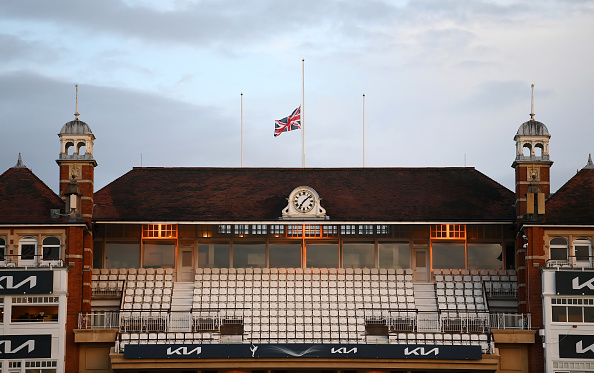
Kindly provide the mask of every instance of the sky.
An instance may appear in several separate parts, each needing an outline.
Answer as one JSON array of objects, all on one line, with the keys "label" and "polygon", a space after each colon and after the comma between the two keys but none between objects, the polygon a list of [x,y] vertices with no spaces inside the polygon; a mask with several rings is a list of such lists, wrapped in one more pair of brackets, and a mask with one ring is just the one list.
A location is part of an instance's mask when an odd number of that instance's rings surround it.
[{"label": "sky", "polygon": [[[95,135],[95,187],[96,191],[135,167],[241,167],[242,157],[242,96],[243,92],[243,167],[302,167],[303,138],[305,139],[305,167],[363,167],[389,167],[473,167],[508,188],[514,189],[513,161],[515,157],[514,135],[522,123],[528,120],[531,108],[531,84],[535,84],[534,95],[535,119],[544,123],[550,131],[551,185],[554,192],[587,163],[588,153],[594,153],[594,0],[412,0],[408,1],[352,0],[113,0],[91,1],[70,0],[0,1],[0,173],[15,165],[21,152],[24,164],[56,192],[58,185],[59,132],[63,124],[74,119],[76,107],[75,84],[79,84],[78,111]],[[303,103],[304,133],[295,130],[274,138],[274,120],[283,118]]]}]

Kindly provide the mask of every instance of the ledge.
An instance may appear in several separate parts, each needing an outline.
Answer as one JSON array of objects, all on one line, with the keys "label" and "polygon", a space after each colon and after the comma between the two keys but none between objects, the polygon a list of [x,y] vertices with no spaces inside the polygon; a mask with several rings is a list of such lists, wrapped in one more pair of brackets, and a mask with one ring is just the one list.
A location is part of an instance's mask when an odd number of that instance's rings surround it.
[{"label": "ledge", "polygon": [[524,330],[502,329],[492,329],[491,332],[492,332],[495,343],[529,344],[535,343],[536,330]]},{"label": "ledge", "polygon": [[75,339],[75,343],[115,343],[117,333],[119,329],[74,329]]}]

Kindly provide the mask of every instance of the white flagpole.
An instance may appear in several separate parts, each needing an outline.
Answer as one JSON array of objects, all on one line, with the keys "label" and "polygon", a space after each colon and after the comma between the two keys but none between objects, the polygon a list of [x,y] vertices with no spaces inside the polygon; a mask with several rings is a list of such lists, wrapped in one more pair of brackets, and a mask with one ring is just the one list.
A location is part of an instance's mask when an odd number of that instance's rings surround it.
[{"label": "white flagpole", "polygon": [[363,165],[364,169],[366,165],[365,162],[365,94],[363,94]]},{"label": "white flagpole", "polygon": [[241,93],[241,166],[243,169],[243,93]]},{"label": "white flagpole", "polygon": [[304,169],[305,167],[305,149],[304,118],[304,104],[305,100],[304,89],[304,59],[302,59],[302,97],[301,117],[302,139],[302,147],[303,151],[302,158],[302,163]]}]

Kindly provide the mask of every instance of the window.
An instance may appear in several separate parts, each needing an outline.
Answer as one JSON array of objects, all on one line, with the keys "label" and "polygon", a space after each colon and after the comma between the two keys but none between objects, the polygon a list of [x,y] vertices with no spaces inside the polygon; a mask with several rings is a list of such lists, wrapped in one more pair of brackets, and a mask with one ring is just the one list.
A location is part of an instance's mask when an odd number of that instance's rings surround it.
[{"label": "window", "polygon": [[568,261],[568,241],[564,238],[559,237],[558,238],[554,238],[550,241],[550,245],[549,249],[550,251],[550,260],[561,260]]},{"label": "window", "polygon": [[107,242],[105,248],[105,255],[106,253],[105,264],[106,268],[140,268],[140,244],[137,242]]},{"label": "window", "polygon": [[37,244],[37,240],[33,237],[25,237],[20,240],[19,245],[19,253],[20,257],[19,264],[25,266],[30,265],[34,265],[36,262]]},{"label": "window", "polygon": [[243,244],[233,243],[233,268],[262,268],[266,267],[266,243],[256,244]]},{"label": "window", "polygon": [[0,324],[3,323],[4,319],[3,317],[4,315],[4,298],[2,297],[0,297]]},{"label": "window", "polygon": [[452,238],[457,239],[466,237],[465,225],[461,224],[441,224],[437,225],[431,225],[431,238]]},{"label": "window", "polygon": [[4,238],[0,238],[0,261],[5,261],[6,259],[6,246]]},{"label": "window", "polygon": [[502,244],[469,244],[467,245],[468,255],[468,269],[502,269]]},{"label": "window", "polygon": [[338,268],[339,264],[339,248],[338,244],[323,244],[311,243],[307,244],[306,259],[306,264],[307,268]]},{"label": "window", "polygon": [[201,268],[228,268],[230,265],[230,245],[227,243],[223,244],[198,244],[198,266]]},{"label": "window", "polygon": [[142,234],[143,238],[177,238],[177,224],[143,224]]},{"label": "window", "polygon": [[588,262],[589,264],[592,255],[591,251],[592,247],[590,240],[586,239],[576,239],[573,243],[575,253],[575,257],[576,261],[581,262]]},{"label": "window", "polygon": [[379,243],[378,247],[379,265],[380,268],[411,268],[411,258],[410,243],[385,243]]},{"label": "window", "polygon": [[580,298],[554,298],[551,300],[552,304],[552,322],[564,322],[577,323],[579,322],[594,323],[594,299]]},{"label": "window", "polygon": [[301,243],[288,243],[286,244],[269,244],[269,268],[301,268]]},{"label": "window", "polygon": [[34,296],[28,297],[25,296],[21,297],[12,297],[12,323],[33,322],[58,322],[58,297],[48,296]]},{"label": "window", "polygon": [[176,240],[143,240],[142,266],[145,268],[175,267],[175,260]]},{"label": "window", "polygon": [[464,243],[442,242],[432,242],[432,268],[437,269],[465,268],[465,247]]},{"label": "window", "polygon": [[375,268],[375,258],[374,251],[375,247],[374,243],[343,243],[343,268]]},{"label": "window", "polygon": [[43,241],[42,245],[43,261],[55,261],[60,260],[61,254],[61,243],[59,238],[55,237],[46,237]]}]

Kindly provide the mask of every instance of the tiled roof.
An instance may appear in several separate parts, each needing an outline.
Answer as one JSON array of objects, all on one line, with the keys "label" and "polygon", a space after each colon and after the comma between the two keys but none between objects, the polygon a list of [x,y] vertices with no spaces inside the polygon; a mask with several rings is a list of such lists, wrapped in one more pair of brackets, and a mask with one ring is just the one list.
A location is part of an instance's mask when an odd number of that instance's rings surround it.
[{"label": "tiled roof", "polygon": [[594,225],[594,169],[588,168],[583,168],[554,194],[550,197],[546,204],[546,209],[545,220],[546,224],[567,225]]},{"label": "tiled roof", "polygon": [[64,203],[61,198],[57,195],[45,184],[27,168],[23,167],[17,168],[10,168],[0,176],[0,224],[52,224],[63,223],[68,220],[64,218],[51,218],[50,213],[50,209],[59,209],[63,214],[64,210]]},{"label": "tiled roof", "polygon": [[295,168],[288,169],[274,168],[135,168],[96,193],[94,197],[95,206],[93,219],[97,221],[273,221],[278,220],[292,190],[300,185],[314,188],[322,199],[321,204],[332,221],[383,221],[406,222],[431,221],[515,221],[514,205],[514,193],[472,168]]}]

